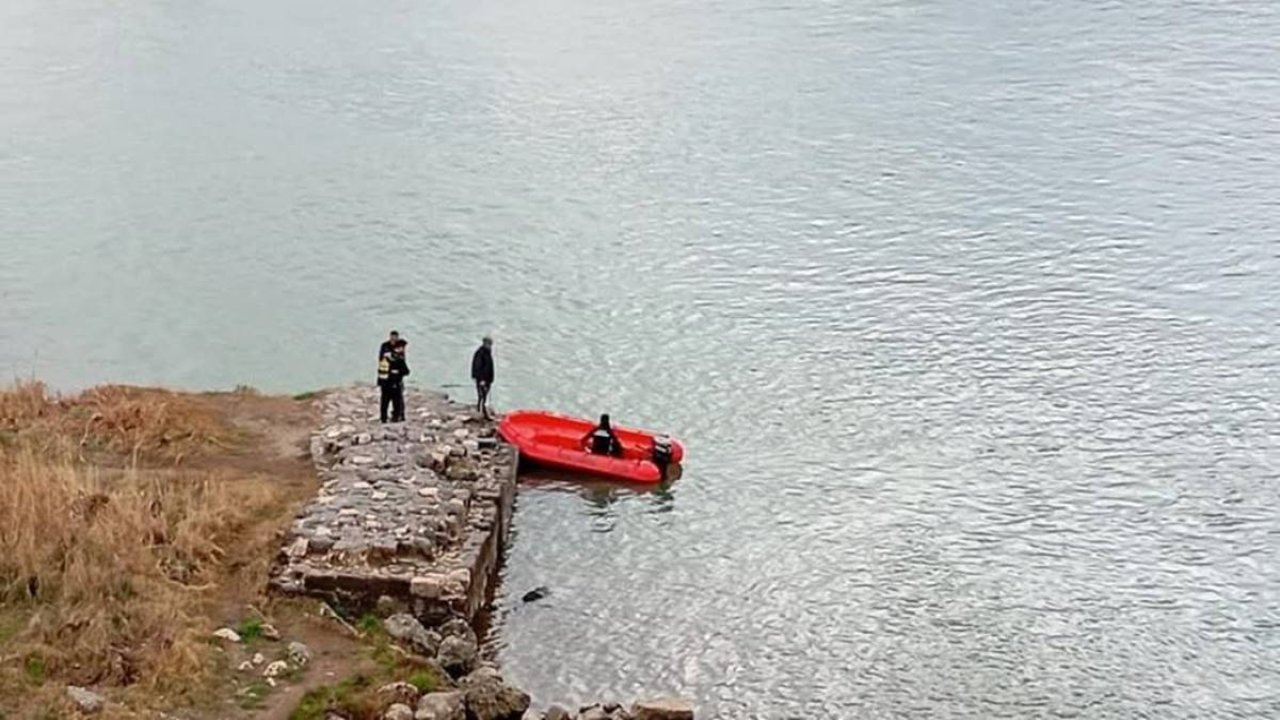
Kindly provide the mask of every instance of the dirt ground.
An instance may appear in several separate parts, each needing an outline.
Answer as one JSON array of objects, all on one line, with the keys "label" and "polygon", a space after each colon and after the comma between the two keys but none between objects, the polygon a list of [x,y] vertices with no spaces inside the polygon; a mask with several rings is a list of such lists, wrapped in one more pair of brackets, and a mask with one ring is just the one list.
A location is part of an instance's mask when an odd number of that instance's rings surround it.
[{"label": "dirt ground", "polygon": [[[226,451],[193,460],[193,467],[236,470],[249,482],[271,482],[285,491],[279,511],[262,519],[255,536],[248,537],[231,561],[240,569],[236,581],[223,586],[218,605],[222,626],[235,627],[246,618],[262,617],[279,630],[281,641],[255,641],[242,648],[230,648],[211,706],[173,713],[178,717],[271,720],[286,720],[307,691],[371,668],[360,639],[348,627],[326,615],[318,601],[284,599],[267,594],[266,578],[281,535],[299,508],[313,498],[319,486],[309,453],[309,438],[320,417],[314,400],[245,393],[219,393],[196,396],[245,435],[248,441]],[[245,688],[260,688],[261,666],[249,673],[233,669],[258,651],[271,660],[291,641],[303,642],[314,655],[305,672],[280,683],[255,702],[246,701]]]}]

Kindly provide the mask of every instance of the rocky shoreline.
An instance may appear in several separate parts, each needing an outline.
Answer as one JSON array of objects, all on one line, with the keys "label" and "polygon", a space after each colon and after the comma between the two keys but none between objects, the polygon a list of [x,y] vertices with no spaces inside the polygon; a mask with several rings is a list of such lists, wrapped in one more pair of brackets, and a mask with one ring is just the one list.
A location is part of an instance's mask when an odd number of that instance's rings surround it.
[{"label": "rocky shoreline", "polygon": [[407,683],[395,683],[379,690],[378,697],[386,700],[381,717],[393,720],[692,720],[694,711],[687,701],[670,698],[637,701],[629,709],[615,703],[591,704],[571,712],[554,704],[543,711],[530,711],[530,695],[506,682],[495,663],[481,659],[473,623],[478,612],[489,603],[508,533],[516,489],[517,454],[498,438],[493,423],[440,394],[407,388],[407,422],[382,425],[377,416],[378,388],[359,386],[326,392],[322,398],[323,424],[311,437],[311,455],[323,485],[317,498],[297,515],[272,572],[271,586],[281,593],[319,597],[352,618],[371,613],[380,618],[381,629],[419,662],[433,668],[442,686],[427,694]]}]

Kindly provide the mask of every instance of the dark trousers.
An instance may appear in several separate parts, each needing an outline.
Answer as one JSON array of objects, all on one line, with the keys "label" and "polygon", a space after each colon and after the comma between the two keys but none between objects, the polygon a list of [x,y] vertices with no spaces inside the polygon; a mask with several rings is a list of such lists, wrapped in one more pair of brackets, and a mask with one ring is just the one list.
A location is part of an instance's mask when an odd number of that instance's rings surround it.
[{"label": "dark trousers", "polygon": [[388,407],[391,407],[390,422],[404,422],[404,402],[403,385],[399,384],[394,385],[386,384],[381,386],[380,415],[381,422],[388,423]]},{"label": "dark trousers", "polygon": [[482,381],[476,381],[477,403],[477,409],[487,415],[487,402],[491,386],[491,383]]}]

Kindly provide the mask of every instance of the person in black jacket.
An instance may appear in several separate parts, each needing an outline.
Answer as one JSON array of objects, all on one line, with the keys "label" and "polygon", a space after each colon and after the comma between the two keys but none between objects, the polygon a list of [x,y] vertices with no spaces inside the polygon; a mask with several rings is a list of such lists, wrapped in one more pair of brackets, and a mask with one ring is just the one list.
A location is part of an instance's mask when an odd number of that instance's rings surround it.
[{"label": "person in black jacket", "polygon": [[388,340],[384,341],[380,346],[378,354],[379,360],[385,355],[393,352],[395,345],[400,341],[400,335],[397,330],[391,330],[389,334]]},{"label": "person in black jacket", "polygon": [[384,353],[379,359],[378,384],[381,390],[380,409],[380,418],[383,423],[388,422],[388,406],[391,410],[390,422],[404,422],[405,416],[403,380],[410,374],[406,359],[407,340],[398,339],[388,353]]},{"label": "person in black jacket", "polygon": [[590,452],[594,454],[621,457],[624,452],[623,446],[612,427],[609,414],[602,414],[598,425],[582,439],[587,446]]},{"label": "person in black jacket", "polygon": [[493,340],[487,336],[482,339],[482,344],[473,355],[471,367],[471,376],[476,385],[477,397],[477,409],[486,419],[490,419],[487,404],[489,393],[495,378],[495,368],[492,353]]}]

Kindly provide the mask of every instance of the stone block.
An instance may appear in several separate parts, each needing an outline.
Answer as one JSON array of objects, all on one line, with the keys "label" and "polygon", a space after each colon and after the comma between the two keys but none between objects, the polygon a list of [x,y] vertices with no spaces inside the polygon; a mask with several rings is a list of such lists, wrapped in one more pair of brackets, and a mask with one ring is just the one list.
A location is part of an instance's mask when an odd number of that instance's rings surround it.
[{"label": "stone block", "polygon": [[632,708],[631,715],[634,720],[693,720],[694,716],[692,704],[688,701],[681,698],[666,697],[640,701],[635,703]]},{"label": "stone block", "polygon": [[286,555],[292,559],[299,559],[304,557],[308,554],[309,546],[309,540],[305,537],[298,537],[292,542],[286,550]]},{"label": "stone block", "polygon": [[441,577],[434,574],[430,576],[421,576],[415,577],[411,580],[410,587],[411,594],[418,597],[433,599],[441,597],[443,593],[443,582]]}]

